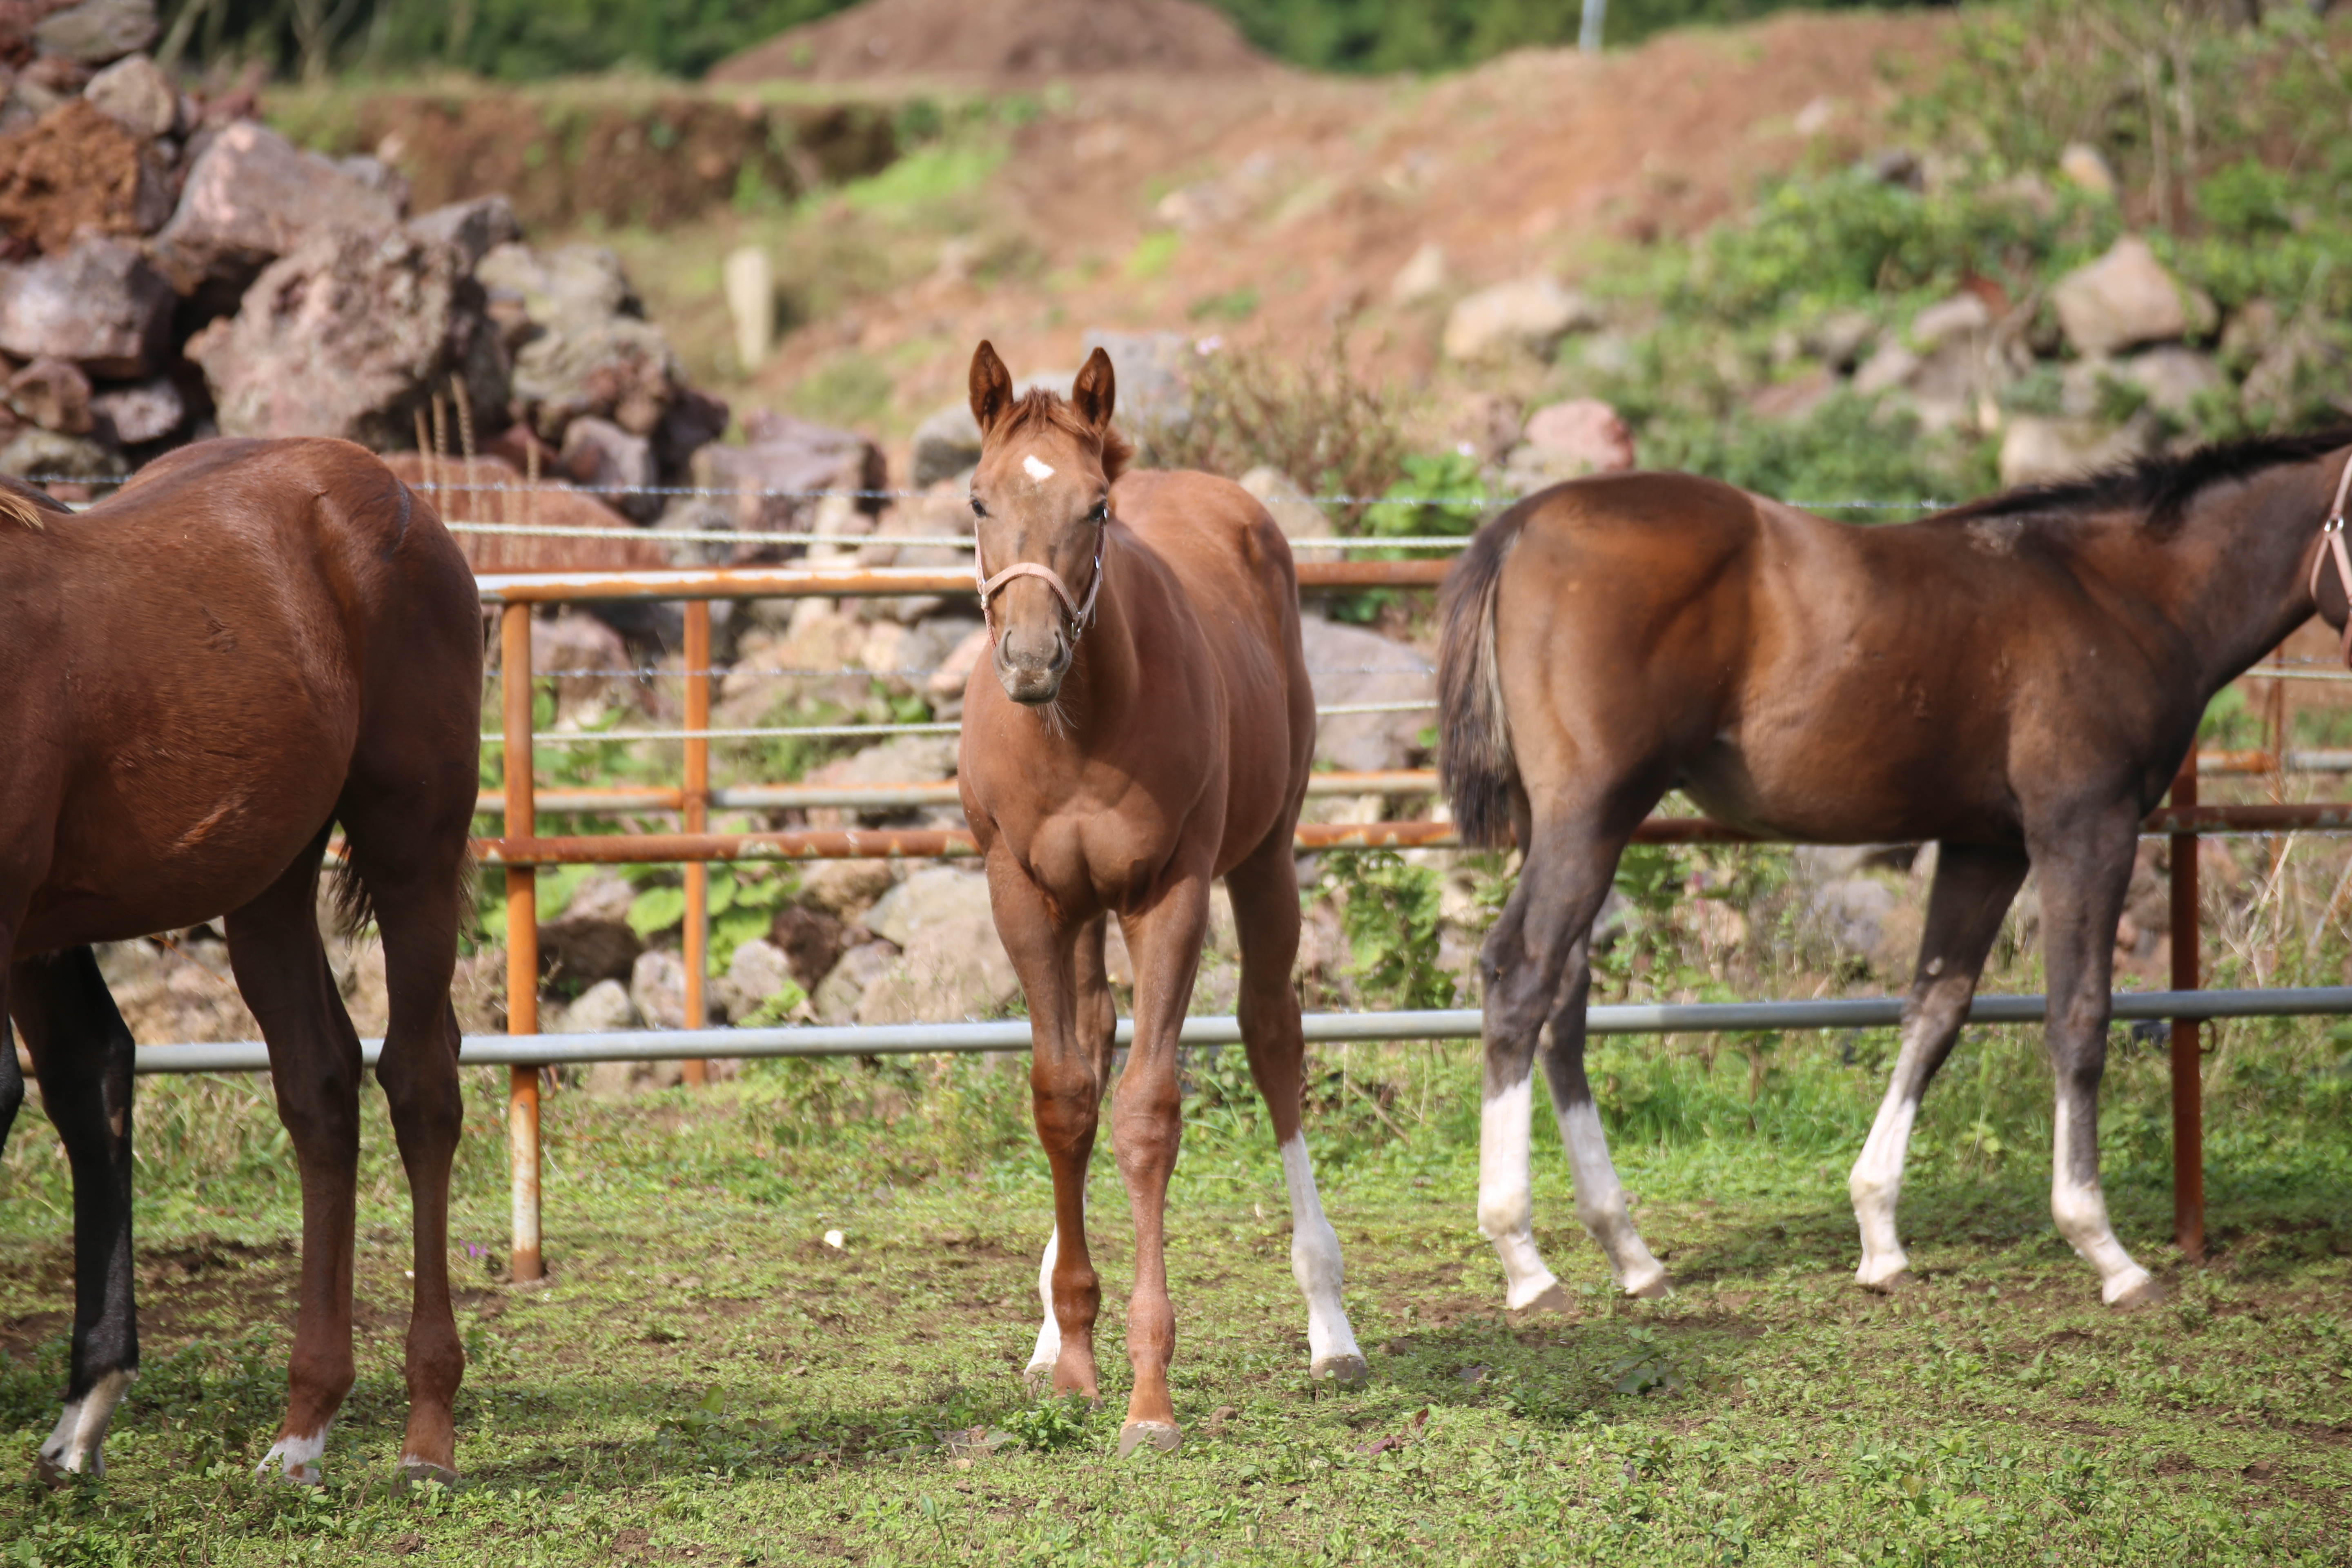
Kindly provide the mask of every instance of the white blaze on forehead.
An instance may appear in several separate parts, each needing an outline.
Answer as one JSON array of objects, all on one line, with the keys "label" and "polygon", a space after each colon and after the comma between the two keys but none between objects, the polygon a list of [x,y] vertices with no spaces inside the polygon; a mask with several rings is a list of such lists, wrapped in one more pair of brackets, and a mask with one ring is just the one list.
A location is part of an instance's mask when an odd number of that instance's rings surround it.
[{"label": "white blaze on forehead", "polygon": [[1032,453],[1024,458],[1023,465],[1024,471],[1034,480],[1041,483],[1054,476],[1056,471]]}]

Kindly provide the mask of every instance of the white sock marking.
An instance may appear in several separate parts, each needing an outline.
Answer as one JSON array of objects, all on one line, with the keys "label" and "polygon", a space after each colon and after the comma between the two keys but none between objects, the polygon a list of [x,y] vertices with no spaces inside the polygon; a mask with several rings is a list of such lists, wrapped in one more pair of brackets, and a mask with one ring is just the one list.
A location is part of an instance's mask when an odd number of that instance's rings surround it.
[{"label": "white sock marking", "polygon": [[1855,1279],[1864,1286],[1881,1285],[1907,1270],[1907,1256],[1898,1236],[1895,1214],[1907,1153],[1907,1145],[1918,1108],[1918,1100],[1905,1096],[1891,1084],[1863,1150],[1850,1175],[1849,1189],[1860,1232],[1862,1257]]},{"label": "white sock marking", "polygon": [[118,1370],[100,1376],[82,1399],[66,1403],[52,1433],[38,1450],[40,1459],[67,1472],[104,1476],[102,1445],[113,1413],[136,1373]]},{"label": "white sock marking", "polygon": [[1543,1263],[1533,1240],[1529,1156],[1532,1080],[1527,1077],[1497,1092],[1489,1092],[1483,1102],[1478,1215],[1479,1231],[1493,1243],[1507,1275],[1507,1306],[1514,1310],[1529,1305],[1558,1282]]},{"label": "white sock marking", "polygon": [[1311,1364],[1318,1369],[1336,1360],[1362,1359],[1342,1303],[1343,1268],[1339,1242],[1322,1209],[1303,1134],[1296,1134],[1279,1149],[1291,1205],[1293,1271],[1307,1303]]},{"label": "white sock marking", "polygon": [[1038,1273],[1038,1290],[1043,1308],[1042,1324],[1024,1376],[1049,1375],[1057,1363],[1061,1346],[1061,1336],[1053,1300],[1052,1278],[1058,1254],[1058,1229],[1057,1226],[1045,1248]]},{"label": "white sock marking", "polygon": [[1664,1281],[1667,1272],[1644,1245],[1631,1217],[1622,1189],[1609,1155],[1604,1133],[1593,1101],[1586,1100],[1557,1110],[1557,1121],[1571,1165],[1577,1216],[1603,1248],[1617,1283],[1630,1295],[1652,1289]]},{"label": "white sock marking", "polygon": [[1056,470],[1033,454],[1024,457],[1023,465],[1024,470],[1033,480],[1041,484],[1054,476]]},{"label": "white sock marking", "polygon": [[2084,1131],[2073,1126],[2069,1104],[2063,1090],[2056,1099],[2053,1140],[2053,1180],[2052,1207],[2056,1226],[2077,1254],[2095,1265],[2102,1278],[2102,1300],[2108,1304],[2148,1281],[2150,1275],[2129,1257],[2113,1232],[2099,1185],[2074,1181],[2074,1144]]},{"label": "white sock marking", "polygon": [[278,1464],[287,1481],[303,1485],[319,1485],[323,1478],[320,1460],[323,1455],[326,1429],[322,1427],[318,1433],[306,1436],[287,1435],[277,1439],[255,1470],[257,1479],[266,1479],[273,1463]]}]

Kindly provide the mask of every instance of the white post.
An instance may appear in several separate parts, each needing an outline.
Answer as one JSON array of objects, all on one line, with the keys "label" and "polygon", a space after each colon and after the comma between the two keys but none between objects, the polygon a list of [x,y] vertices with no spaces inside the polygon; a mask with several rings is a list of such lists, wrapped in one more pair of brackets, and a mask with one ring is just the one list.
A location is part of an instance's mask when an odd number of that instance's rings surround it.
[{"label": "white post", "polygon": [[1583,0],[1579,42],[1580,50],[1588,54],[1596,54],[1601,51],[1606,0]]}]

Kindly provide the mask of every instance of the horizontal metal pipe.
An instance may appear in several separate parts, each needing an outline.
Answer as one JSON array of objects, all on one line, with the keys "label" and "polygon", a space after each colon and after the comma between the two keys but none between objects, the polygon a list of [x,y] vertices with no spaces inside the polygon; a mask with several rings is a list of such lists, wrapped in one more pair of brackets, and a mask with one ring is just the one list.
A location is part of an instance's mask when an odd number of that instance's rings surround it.
[{"label": "horizontal metal pipe", "polygon": [[[485,604],[561,603],[631,600],[733,599],[807,596],[845,597],[972,595],[976,589],[970,571],[925,567],[813,567],[794,566],[478,574],[478,590]],[[1295,566],[1298,585],[1307,589],[1431,586],[1442,582],[1452,562],[1441,559],[1390,561],[1300,562]]]},{"label": "horizontal metal pipe", "polygon": [[[1032,1040],[1025,1019],[1001,1022],[616,1032],[598,1034],[465,1037],[460,1058],[465,1065],[549,1065],[619,1060],[829,1057],[1027,1049]],[[1902,998],[1872,998],[1690,1004],[1602,1005],[1588,1008],[1588,1031],[1596,1035],[1642,1035],[1895,1026],[1902,1018]],[[2352,987],[2124,993],[2109,998],[2115,1020],[2314,1016],[2352,1013]],[[1478,1038],[1483,1015],[1475,1008],[1380,1013],[1309,1014],[1303,1020],[1306,1039],[1323,1042]],[[267,1048],[260,1041],[141,1047],[134,1066],[139,1074],[254,1071],[268,1068]],[[2031,1024],[2043,1020],[2047,999],[2035,994],[1976,997],[1969,1021],[1980,1024]],[[1189,1018],[1181,1037],[1192,1045],[1237,1044],[1242,1038],[1237,1018],[1226,1016]],[[380,1057],[381,1040],[362,1041],[363,1059],[372,1067]],[[1132,1020],[1119,1020],[1118,1039],[1131,1042]]]},{"label": "horizontal metal pipe", "polygon": [[[954,780],[933,783],[839,786],[800,784],[732,786],[711,791],[712,809],[755,810],[835,808],[880,812],[959,805],[961,794]],[[586,815],[650,810],[675,812],[682,808],[677,789],[614,787],[538,791],[535,797],[539,812]],[[1376,794],[1412,795],[1433,793],[1437,786],[1434,769],[1321,773],[1310,775],[1306,794],[1312,797]],[[478,795],[477,815],[502,816],[505,808],[503,793],[485,790]]]}]

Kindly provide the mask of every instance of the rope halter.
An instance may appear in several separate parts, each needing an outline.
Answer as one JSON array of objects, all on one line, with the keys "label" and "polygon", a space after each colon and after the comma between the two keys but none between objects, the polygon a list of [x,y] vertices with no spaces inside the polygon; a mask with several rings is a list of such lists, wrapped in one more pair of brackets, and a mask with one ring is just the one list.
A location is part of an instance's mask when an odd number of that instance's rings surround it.
[{"label": "rope halter", "polygon": [[2352,555],[2347,555],[2345,535],[2347,494],[2352,494],[2352,458],[2347,458],[2336,488],[2330,511],[2321,529],[2321,547],[2315,556],[2309,587],[2316,608],[2322,564],[2332,561],[2336,568],[2338,584],[2346,595],[2347,619],[2342,634],[2341,655],[2347,667],[2352,667]]},{"label": "rope halter", "polygon": [[992,648],[1000,636],[992,619],[992,602],[996,594],[1013,579],[1030,575],[1044,580],[1062,605],[1065,631],[1073,655],[1085,630],[1092,625],[1102,580],[1102,541],[1106,526],[1097,523],[1092,579],[1083,604],[1076,599],[1058,574],[1041,563],[1019,562],[991,576],[987,575],[976,539],[974,579]]}]

